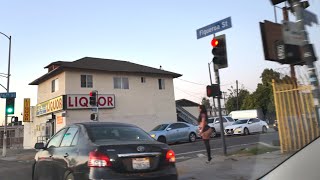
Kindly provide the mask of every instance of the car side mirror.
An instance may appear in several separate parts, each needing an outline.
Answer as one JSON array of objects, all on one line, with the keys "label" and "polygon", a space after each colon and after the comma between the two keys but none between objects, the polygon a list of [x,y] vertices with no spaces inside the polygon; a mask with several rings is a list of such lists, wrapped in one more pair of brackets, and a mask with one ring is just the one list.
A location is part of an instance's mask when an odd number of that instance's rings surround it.
[{"label": "car side mirror", "polygon": [[214,123],[219,123],[221,121],[217,121]]},{"label": "car side mirror", "polygon": [[252,124],[252,122],[248,122],[248,124]]},{"label": "car side mirror", "polygon": [[40,149],[45,149],[45,147],[44,143],[40,142],[42,143],[36,143],[34,147],[34,148],[39,150]]},{"label": "car side mirror", "polygon": [[172,128],[167,128],[167,132],[168,131],[172,130]]}]

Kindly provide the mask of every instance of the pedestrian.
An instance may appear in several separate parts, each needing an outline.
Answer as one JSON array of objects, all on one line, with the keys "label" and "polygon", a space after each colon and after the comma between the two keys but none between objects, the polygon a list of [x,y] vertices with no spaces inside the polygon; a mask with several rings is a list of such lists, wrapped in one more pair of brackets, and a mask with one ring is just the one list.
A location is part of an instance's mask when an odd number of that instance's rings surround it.
[{"label": "pedestrian", "polygon": [[199,134],[202,138],[207,152],[207,163],[209,163],[212,159],[211,154],[210,139],[213,129],[209,126],[208,125],[208,116],[207,111],[204,105],[200,105],[199,108],[199,115],[198,120],[199,130]]}]

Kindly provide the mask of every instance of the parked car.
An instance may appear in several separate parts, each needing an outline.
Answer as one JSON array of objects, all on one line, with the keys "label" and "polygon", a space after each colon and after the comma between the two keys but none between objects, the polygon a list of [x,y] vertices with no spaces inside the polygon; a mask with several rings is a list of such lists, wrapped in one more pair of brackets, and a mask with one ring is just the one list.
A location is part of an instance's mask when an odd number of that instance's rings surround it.
[{"label": "parked car", "polygon": [[[218,117],[211,117],[213,118],[208,118],[208,124],[212,129],[213,127],[213,132],[211,137],[215,137],[217,134],[221,134],[220,122],[220,118]],[[224,116],[222,117],[223,119],[223,124],[224,128],[227,126],[231,125],[235,122],[233,118],[229,116]]]},{"label": "parked car", "polygon": [[228,135],[249,135],[250,133],[254,133],[259,132],[266,133],[268,128],[269,128],[266,122],[261,120],[257,118],[253,118],[249,119],[242,119],[238,120],[231,125],[226,127],[225,130],[225,134]]},{"label": "parked car", "polygon": [[175,123],[165,124],[161,124],[157,126],[149,132],[150,136],[160,142],[171,144],[169,143],[182,142],[187,141],[192,142],[196,141],[197,138],[199,133],[198,132],[198,127],[187,123],[181,122],[177,122]]},{"label": "parked car", "polygon": [[177,180],[177,170],[175,164],[175,153],[170,149],[168,145],[155,141],[149,134],[136,126],[130,124],[99,122],[87,122],[74,124],[67,126],[60,130],[49,140],[47,144],[41,143],[34,144],[39,151],[35,156],[35,162],[32,168],[32,174],[33,180],[38,180],[42,179],[51,180],[76,180],[99,179],[168,179]]}]

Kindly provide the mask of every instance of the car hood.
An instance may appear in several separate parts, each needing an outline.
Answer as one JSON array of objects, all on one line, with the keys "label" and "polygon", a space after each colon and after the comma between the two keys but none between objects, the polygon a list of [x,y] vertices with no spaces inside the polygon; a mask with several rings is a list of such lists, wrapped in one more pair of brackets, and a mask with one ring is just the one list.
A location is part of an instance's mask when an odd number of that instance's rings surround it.
[{"label": "car hood", "polygon": [[244,124],[238,124],[234,125],[230,125],[224,128],[227,129],[235,129],[242,126],[243,128]]}]

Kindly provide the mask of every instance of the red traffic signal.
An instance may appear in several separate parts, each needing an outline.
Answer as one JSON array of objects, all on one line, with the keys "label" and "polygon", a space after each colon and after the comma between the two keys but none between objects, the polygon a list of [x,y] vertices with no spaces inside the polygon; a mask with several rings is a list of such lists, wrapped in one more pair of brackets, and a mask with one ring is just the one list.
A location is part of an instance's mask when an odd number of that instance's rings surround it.
[{"label": "red traffic signal", "polygon": [[91,91],[89,94],[90,98],[89,96],[89,104],[92,106],[97,106],[97,91]]},{"label": "red traffic signal", "polygon": [[220,88],[218,84],[213,84],[210,86],[209,84],[206,88],[207,96],[210,97],[217,97],[221,96]]},{"label": "red traffic signal", "polygon": [[218,41],[215,37],[213,40],[212,38],[211,44],[213,47],[217,47],[219,44],[219,39]]}]

